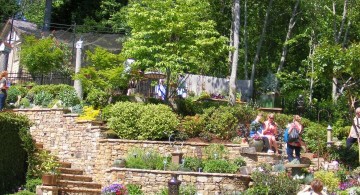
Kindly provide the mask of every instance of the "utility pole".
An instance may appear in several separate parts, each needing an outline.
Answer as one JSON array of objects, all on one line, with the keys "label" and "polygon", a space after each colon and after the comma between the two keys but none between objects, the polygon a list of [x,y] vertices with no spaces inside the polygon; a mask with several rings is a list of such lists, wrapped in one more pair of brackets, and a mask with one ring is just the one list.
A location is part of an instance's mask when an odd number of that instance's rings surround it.
[{"label": "utility pole", "polygon": [[[80,39],[76,44],[76,61],[75,70],[75,74],[79,73],[81,68],[81,60],[83,45],[83,41]],[[77,79],[77,80],[74,81],[74,87],[80,100],[82,100],[83,96],[82,85],[81,86],[81,81]]]}]

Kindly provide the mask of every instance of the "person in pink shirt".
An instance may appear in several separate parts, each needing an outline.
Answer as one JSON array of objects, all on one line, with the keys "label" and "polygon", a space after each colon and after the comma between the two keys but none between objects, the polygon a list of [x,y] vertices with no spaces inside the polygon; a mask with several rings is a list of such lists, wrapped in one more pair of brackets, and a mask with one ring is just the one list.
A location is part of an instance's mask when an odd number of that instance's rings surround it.
[{"label": "person in pink shirt", "polygon": [[274,153],[274,151],[272,151],[272,147],[273,149],[274,147],[276,155],[277,154],[279,154],[278,148],[276,140],[276,137],[275,137],[278,133],[277,128],[278,130],[278,126],[277,123],[274,122],[274,114],[272,113],[268,115],[267,121],[264,122],[264,125],[265,127],[263,131],[263,136],[267,137],[269,141],[270,147],[268,151],[268,153]]}]

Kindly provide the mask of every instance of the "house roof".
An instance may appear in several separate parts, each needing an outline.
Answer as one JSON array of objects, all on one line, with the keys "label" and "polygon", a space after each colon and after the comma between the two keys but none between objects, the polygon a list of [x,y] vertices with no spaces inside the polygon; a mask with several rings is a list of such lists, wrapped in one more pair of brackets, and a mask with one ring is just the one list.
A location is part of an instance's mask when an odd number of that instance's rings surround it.
[{"label": "house roof", "polygon": [[[54,37],[61,42],[66,43],[71,47],[75,45],[76,41],[77,41],[81,38],[83,41],[84,48],[91,49],[97,47],[102,47],[115,53],[119,53],[123,45],[117,40],[124,36],[123,34],[109,34],[87,33],[82,33],[74,34],[73,32],[62,30],[57,31],[51,31]],[[13,26],[12,30],[16,32],[20,37],[24,35],[34,35],[35,37],[42,38],[43,34],[42,30],[35,24],[30,22],[19,20],[13,20],[9,19],[6,23],[1,31],[0,37],[0,41],[6,39],[11,31],[11,25],[13,22]]]}]

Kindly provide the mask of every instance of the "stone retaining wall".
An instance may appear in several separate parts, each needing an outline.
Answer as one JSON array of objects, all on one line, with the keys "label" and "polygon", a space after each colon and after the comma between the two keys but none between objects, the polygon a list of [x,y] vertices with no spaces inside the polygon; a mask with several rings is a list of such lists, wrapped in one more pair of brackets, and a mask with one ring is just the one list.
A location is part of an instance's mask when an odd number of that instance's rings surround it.
[{"label": "stone retaining wall", "polygon": [[[104,186],[110,183],[119,181],[119,179],[129,183],[134,182],[134,183],[145,182],[144,188],[150,192],[155,190],[161,186],[166,186],[167,182],[170,177],[170,172],[135,170],[130,170],[111,168],[114,161],[119,158],[124,158],[128,151],[135,147],[146,149],[151,149],[157,151],[163,155],[169,155],[177,149],[182,152],[185,156],[200,157],[204,157],[204,147],[210,145],[203,143],[176,143],[172,145],[165,141],[144,141],[132,140],[110,139],[104,139],[102,135],[103,128],[91,122],[86,121],[82,122],[77,122],[78,114],[66,114],[66,111],[61,109],[18,109],[13,112],[26,115],[34,123],[29,132],[38,143],[43,143],[45,149],[50,151],[59,157],[60,161],[68,162],[72,164],[72,168],[84,170],[86,175],[92,176],[95,182],[99,182]],[[246,176],[227,174],[213,174],[182,172],[179,179],[187,183],[195,183],[196,187],[204,191],[204,192],[212,188],[214,193],[222,188],[227,189],[238,189],[239,185],[237,182],[244,184],[242,178],[246,180]],[[248,164],[263,162],[269,163],[274,157],[268,155],[244,154],[244,147],[237,144],[225,144],[229,151],[229,159],[235,159],[236,157],[243,156]],[[142,178],[141,180],[131,179],[133,175],[136,178]],[[160,182],[158,178],[164,178]]]},{"label": "stone retaining wall", "polygon": [[101,129],[99,126],[95,125],[88,121],[81,122],[77,122],[78,114],[66,114],[67,110],[59,109],[16,109],[14,112],[25,115],[33,122],[33,126],[30,128],[30,132],[34,140],[38,143],[42,143],[45,149],[49,150],[54,154],[59,157],[60,161],[63,161],[71,163],[73,168],[84,170],[87,175],[93,174],[93,168],[95,164],[98,151],[97,148],[97,141],[101,136]]},{"label": "stone retaining wall", "polygon": [[160,171],[150,170],[129,169],[125,168],[110,168],[105,174],[103,178],[108,181],[102,182],[110,184],[112,180],[113,181],[117,181],[124,184],[134,184],[141,185],[142,189],[145,194],[150,194],[158,192],[163,188],[167,186],[172,174],[177,174],[182,186],[190,185],[191,186],[195,186],[198,194],[206,195],[227,194],[235,194],[235,192],[240,192],[246,189],[250,180],[250,176],[239,175],[235,174],[222,174],[208,173],[186,172]]}]

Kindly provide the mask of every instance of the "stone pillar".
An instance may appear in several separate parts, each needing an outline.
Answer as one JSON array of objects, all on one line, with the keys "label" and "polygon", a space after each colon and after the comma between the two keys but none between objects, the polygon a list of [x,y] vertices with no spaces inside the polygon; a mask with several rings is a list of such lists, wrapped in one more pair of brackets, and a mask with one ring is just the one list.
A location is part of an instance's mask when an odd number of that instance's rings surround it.
[{"label": "stone pillar", "polygon": [[[76,59],[75,74],[79,73],[81,68],[81,60],[83,45],[83,41],[79,40],[76,44]],[[79,98],[80,99],[82,100],[83,96],[83,94],[81,82],[80,80],[75,80],[74,83],[74,87],[76,91]]]}]

